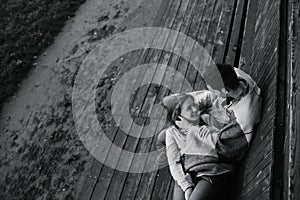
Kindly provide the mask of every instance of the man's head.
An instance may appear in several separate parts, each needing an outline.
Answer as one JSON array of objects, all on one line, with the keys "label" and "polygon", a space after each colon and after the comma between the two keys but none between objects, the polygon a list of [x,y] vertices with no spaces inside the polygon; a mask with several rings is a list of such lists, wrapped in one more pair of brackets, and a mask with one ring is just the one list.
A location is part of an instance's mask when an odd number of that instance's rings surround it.
[{"label": "man's head", "polygon": [[240,84],[236,73],[234,69],[235,68],[228,64],[216,64],[217,67],[220,73],[224,84],[224,89],[223,87],[222,92],[226,94],[226,96],[233,97],[235,96],[236,91],[239,87],[239,83]]}]

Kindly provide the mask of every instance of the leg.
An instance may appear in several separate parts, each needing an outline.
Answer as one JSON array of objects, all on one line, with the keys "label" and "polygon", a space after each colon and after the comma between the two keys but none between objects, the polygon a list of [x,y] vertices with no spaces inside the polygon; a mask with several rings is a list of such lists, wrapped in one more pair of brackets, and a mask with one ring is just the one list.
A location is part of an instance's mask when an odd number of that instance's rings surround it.
[{"label": "leg", "polygon": [[211,179],[217,192],[218,196],[218,200],[220,199],[225,200],[229,200],[231,199],[234,182],[233,177],[234,177],[232,173],[227,173],[220,175],[216,176],[212,176]]},{"label": "leg", "polygon": [[173,195],[173,200],[185,200],[184,193],[183,191],[177,183],[175,180]]},{"label": "leg", "polygon": [[195,187],[189,200],[215,200],[216,196],[216,191],[211,183],[205,180],[201,179],[197,182],[197,183],[196,187]]}]

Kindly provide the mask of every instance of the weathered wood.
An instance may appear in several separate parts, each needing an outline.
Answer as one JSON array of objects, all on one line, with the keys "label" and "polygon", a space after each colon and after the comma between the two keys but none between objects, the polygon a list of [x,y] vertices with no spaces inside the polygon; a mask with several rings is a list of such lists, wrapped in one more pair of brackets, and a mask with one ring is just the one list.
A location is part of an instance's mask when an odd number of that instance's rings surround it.
[{"label": "weathered wood", "polygon": [[[90,175],[86,178],[85,183],[83,189],[82,189],[80,194],[79,199],[90,199],[94,190],[96,184],[98,180],[98,178],[103,167],[103,164],[99,162],[99,161],[95,159],[92,164],[90,171]],[[115,132],[114,128],[116,128],[113,124],[111,127],[111,132]],[[112,136],[113,135],[108,135],[108,138],[113,139]]]},{"label": "weathered wood", "polygon": [[[157,26],[165,27],[185,33],[200,42],[212,56],[215,62],[221,62],[225,60],[232,64],[237,61],[246,62],[244,68],[257,82],[263,91],[264,103],[262,118],[252,145],[246,157],[240,167],[239,185],[235,191],[237,199],[270,199],[272,171],[274,160],[274,149],[273,142],[276,131],[274,127],[276,120],[276,104],[278,80],[276,74],[278,69],[279,11],[279,0],[274,3],[270,0],[264,1],[231,0],[215,1],[206,0],[200,1],[196,0],[182,1],[178,0],[170,1],[162,2],[162,7],[154,23]],[[125,150],[133,152],[144,152],[155,151],[155,137],[149,138],[138,138],[160,130],[164,125],[163,110],[156,109],[153,105],[161,101],[163,97],[173,92],[189,92],[182,78],[174,70],[182,74],[195,89],[205,89],[204,79],[189,65],[189,60],[184,60],[171,53],[152,49],[142,51],[136,64],[153,63],[165,64],[172,67],[164,69],[154,65],[144,70],[136,72],[134,80],[125,80],[124,85],[125,90],[117,98],[121,99],[123,95],[133,94],[133,89],[146,83],[155,81],[164,86],[156,88],[152,85],[143,87],[142,91],[138,91],[132,96],[130,104],[125,107],[120,104],[114,105],[116,115],[121,119],[124,124],[128,124],[127,130],[135,134],[137,138],[125,134],[118,126],[112,127],[112,131],[107,135],[114,144]],[[149,173],[137,174],[121,172],[105,166],[95,161],[91,168],[90,177],[86,179],[86,183],[80,199],[171,199],[174,185],[168,167]],[[125,163],[122,154],[111,153],[110,145],[105,144],[98,148],[107,155],[106,159],[114,161],[115,166],[121,166],[128,169],[142,169],[153,161],[147,157],[138,160],[135,156],[129,157]],[[176,37],[172,37],[173,46],[180,47],[184,50],[192,47],[191,56],[194,56],[194,44],[187,46],[186,42],[179,43]],[[169,38],[162,38],[158,32],[157,37],[153,38],[153,44],[165,44]],[[154,124],[151,129],[141,126],[137,126],[133,123],[145,124],[150,121]],[[232,51],[233,47],[239,43],[239,53]],[[295,133],[290,131],[290,138],[296,138]],[[291,150],[295,145],[293,141],[288,144]],[[130,116],[125,116],[126,109],[130,109]],[[294,174],[294,169],[288,167],[289,173]],[[289,157],[286,162],[290,163],[294,161]],[[228,49],[228,56],[226,60],[225,54]],[[295,156],[288,151],[289,155]],[[290,101],[295,101],[292,97]],[[294,181],[291,177],[290,182]]]},{"label": "weathered wood", "polygon": [[[258,184],[256,188],[246,195],[239,197],[239,199],[258,199],[256,200],[270,199],[270,189],[263,186],[265,185],[261,184]],[[266,177],[266,181],[269,181],[269,177]],[[260,182],[263,183],[264,181]]]},{"label": "weathered wood", "polygon": [[[270,171],[266,173],[265,174],[265,178],[261,180],[259,181],[261,182],[253,182],[253,187],[250,188],[246,191],[245,191],[241,197],[241,199],[255,199],[256,196],[259,196],[266,191],[268,191],[270,188],[266,186],[270,184],[270,175],[271,171]],[[270,195],[269,194],[265,194],[268,195],[270,199]]]},{"label": "weathered wood", "polygon": [[241,34],[243,30],[244,23],[243,18],[243,14],[244,16],[246,12],[245,9],[245,4],[247,4],[247,0],[237,0],[237,4],[235,8],[234,16],[232,20],[233,20],[232,30],[231,31],[230,42],[228,47],[228,51],[225,60],[225,62],[230,64],[236,67],[235,62],[236,58],[239,57],[238,52],[239,46],[240,46]]},{"label": "weathered wood", "polygon": [[278,57],[276,49],[278,48],[279,34],[278,27],[279,23],[278,12],[279,7],[277,2],[265,1],[266,2],[256,1],[249,1],[247,8],[247,13],[243,33],[243,39],[241,49],[241,54],[242,58],[237,58],[246,64],[242,68],[251,75],[261,88],[263,93],[263,114],[251,147],[246,158],[240,167],[239,177],[237,190],[235,191],[237,199],[259,199],[263,198],[270,199],[271,195],[271,189],[272,168],[274,161],[274,148],[273,143],[275,133],[276,134],[274,126],[276,119],[276,112],[275,108],[277,95],[276,88],[277,81],[276,76],[278,64]]},{"label": "weathered wood", "polygon": [[285,142],[286,142],[284,156],[285,154],[284,167],[284,173],[286,176],[284,181],[283,194],[283,199],[286,200],[290,199],[293,200],[300,199],[300,193],[298,192],[300,189],[300,173],[299,169],[300,163],[300,147],[299,141],[300,125],[299,121],[300,115],[300,93],[299,89],[300,77],[299,73],[300,63],[299,56],[300,58],[300,47],[299,43],[300,37],[300,5],[299,1],[288,1],[288,12],[287,21],[288,27],[286,29],[288,33],[287,48],[287,88],[290,88],[287,92],[287,102],[289,106],[286,112],[287,117],[286,120],[286,129],[287,136]]},{"label": "weathered wood", "polygon": [[[215,7],[216,2],[214,1],[207,1],[206,4],[205,10],[202,12],[204,13],[201,18],[201,22],[199,26],[199,29],[196,36],[195,37],[196,41],[202,45],[205,49],[207,51],[209,51],[206,44],[207,33],[209,28]],[[192,81],[194,90],[198,90],[205,89],[207,88],[204,82],[204,81],[198,71],[195,74],[193,68],[189,67],[187,73],[187,78]],[[194,51],[192,55],[193,56],[198,56],[204,58],[203,53],[205,52],[200,52],[200,55],[194,55]],[[204,59],[206,60],[202,60],[200,61],[204,63],[208,60]],[[201,62],[200,65],[201,67]]]},{"label": "weathered wood", "polygon": [[[103,165],[97,160],[96,159],[93,163],[90,172],[91,170],[89,177],[87,177],[83,188],[81,191],[79,198],[80,199],[90,199],[94,190],[95,186],[102,169]],[[167,6],[169,5],[165,4],[170,2],[168,1],[163,0],[159,10],[158,12],[158,16],[155,21],[154,24],[160,23],[163,20],[161,16],[163,15],[163,13],[167,12],[169,7]],[[143,58],[143,55],[147,53],[149,51],[147,50],[140,55],[136,57],[139,58]],[[135,61],[135,59],[131,59],[131,64],[134,65]],[[113,135],[115,134],[111,134],[109,135]],[[113,133],[115,132],[114,130]]]},{"label": "weathered wood", "polygon": [[268,153],[264,154],[263,159],[256,161],[258,162],[257,165],[252,168],[250,168],[247,166],[246,166],[244,174],[246,175],[244,176],[243,177],[243,183],[240,185],[244,188],[246,188],[254,182],[259,180],[259,176],[265,171],[268,171],[269,167],[270,169],[269,163],[272,162],[273,158],[273,152],[269,151]]},{"label": "weathered wood", "polygon": [[[100,197],[104,198],[107,194],[108,190],[109,187],[115,171],[114,169],[105,167],[101,172],[101,174],[98,179],[98,182],[95,187],[92,199],[94,198],[96,199]],[[137,71],[138,75],[138,79],[134,80],[130,80],[133,86],[125,85],[124,86],[125,89],[123,90],[125,95],[131,94],[132,92],[132,88],[134,88],[134,85],[140,85],[146,72],[144,71],[141,72]],[[114,144],[119,146],[122,147],[124,146],[128,135],[124,135],[119,129],[115,133],[116,139],[112,140]],[[130,127],[130,122],[125,120],[128,120],[130,116],[124,116],[126,117],[122,117],[122,123],[127,124],[128,124],[128,128],[127,133],[130,131],[138,131],[140,134],[142,130],[142,126],[134,126],[140,130],[131,130]],[[164,23],[173,23],[173,19],[172,14],[170,18],[170,10],[168,10],[168,12],[162,20],[165,20]],[[114,155],[114,158],[109,158],[107,159],[112,159],[116,161],[116,165],[117,164],[120,157],[120,155],[113,154],[109,154],[109,147],[104,146],[103,148],[108,149],[107,155]],[[153,53],[152,51],[148,51],[146,56],[145,58],[145,62],[148,58]],[[118,109],[116,110],[121,110],[122,113],[126,108],[127,110],[129,105],[126,105],[126,107],[122,109]],[[166,20],[168,19],[168,16],[170,20]],[[125,174],[122,175],[125,176]]]},{"label": "weathered wood", "polygon": [[209,41],[215,44],[213,50],[211,54],[214,59],[215,64],[216,63],[222,63],[225,58],[226,49],[228,44],[227,44],[230,37],[231,31],[231,24],[235,7],[236,1],[228,0],[224,0],[222,6],[221,12],[219,15],[218,23],[216,23],[213,34],[207,34],[210,36]]},{"label": "weathered wood", "polygon": [[[152,172],[157,174],[155,180],[151,181],[155,181],[153,185],[153,193],[152,191],[153,196],[151,198],[155,199],[159,198],[160,199],[165,199],[168,193],[168,191],[171,181],[172,178],[169,172],[168,168],[164,168],[157,171],[158,172]],[[192,1],[189,5],[187,9],[187,19],[182,19],[184,20],[183,22],[184,26],[183,27],[180,31],[187,34],[188,31],[191,25],[190,21],[192,20],[193,14],[193,13],[198,11],[196,10],[197,6],[197,1]],[[174,92],[181,92],[178,89],[173,87],[173,83],[177,81],[167,81],[172,84],[170,86],[170,90]],[[177,72],[174,77],[173,80],[177,80],[177,78],[178,72],[180,73],[180,71],[184,77],[184,72],[177,70]],[[179,47],[181,50],[180,46],[185,47],[184,43],[178,43]],[[180,62],[179,60],[179,64],[175,64],[175,66],[179,65],[180,67]],[[161,191],[165,191],[162,194]],[[166,74],[167,76],[168,78],[168,74]],[[149,177],[153,177],[155,176],[151,176]],[[160,191],[159,192],[159,193],[156,192]],[[186,41],[181,41],[184,42]]]},{"label": "weathered wood", "polygon": [[[221,13],[223,8],[225,11],[225,6],[221,6],[224,4],[220,3],[219,3],[213,8],[217,10],[211,10],[213,11],[213,15],[211,15],[211,19],[209,20],[210,24],[208,24],[208,28],[209,27],[207,31],[210,32],[213,39],[216,38],[216,31],[218,24],[220,24],[219,20],[220,20],[224,19],[221,17],[220,19],[220,11]],[[177,87],[181,85],[181,92],[185,91],[184,90],[184,86],[174,79],[176,81],[174,81],[175,83],[173,84],[178,84],[178,86]],[[209,37],[205,37],[204,45],[210,42],[210,38]],[[187,74],[186,72],[187,79],[189,76],[189,72],[193,71],[192,70],[188,70]],[[181,67],[181,70],[184,69],[183,71],[184,73],[185,68],[186,67]],[[206,32],[201,32],[204,34],[210,35]],[[230,7],[226,7],[226,9],[230,9]],[[213,23],[216,25],[211,25],[211,23]],[[204,89],[203,86],[202,88],[198,88],[200,89]],[[213,45],[210,46],[213,48]],[[227,33],[229,32],[228,30]],[[203,36],[202,39],[204,38]],[[180,66],[182,66],[181,64]],[[189,69],[191,69],[190,67]]]},{"label": "weathered wood", "polygon": [[[223,39],[228,37],[229,31],[229,27],[221,27],[225,21],[227,22],[231,20],[231,16],[228,16],[227,13],[231,13],[233,10],[233,5],[234,1],[219,1],[214,4],[213,9],[213,10],[208,9],[208,12],[211,18],[209,19],[210,23],[206,26],[208,26],[207,30],[205,25],[199,33],[198,38],[204,40],[202,42],[205,48],[208,52],[210,55],[212,59],[212,61],[208,60],[207,58],[203,59],[203,60],[200,65],[207,63],[208,63],[208,67],[209,66],[215,62],[224,55],[224,49],[216,47],[221,43]],[[196,76],[194,89],[205,89],[206,87],[203,88],[203,84],[201,80],[202,77],[197,72]],[[217,49],[219,49],[219,50],[218,54],[213,54],[213,51]],[[222,33],[223,37],[220,37],[221,29],[224,29]],[[204,18],[204,22],[208,21]],[[219,40],[219,43],[215,41]]]},{"label": "weathered wood", "polygon": [[172,179],[168,193],[167,200],[172,200],[173,198],[174,187],[175,183],[174,179]]},{"label": "weathered wood", "polygon": [[[157,73],[153,74],[153,73],[155,70],[150,71],[150,72],[147,70],[144,76],[143,82],[147,83],[148,82],[147,80],[148,78],[150,82],[152,77],[153,77],[157,79],[161,79],[162,78],[158,78],[164,74],[164,72],[162,71],[160,71],[156,74]],[[141,111],[137,111],[138,113],[143,111],[143,107],[145,103],[145,98],[143,97],[147,96],[147,90],[146,92],[142,92],[138,94],[138,95],[135,99],[139,104],[139,100],[143,104],[138,106],[141,108]],[[132,147],[128,149],[134,152],[135,145],[136,146],[138,144],[139,140],[137,139],[132,139],[132,137],[128,137],[133,140],[131,142],[126,141],[126,144],[129,144],[130,147]],[[112,182],[116,184],[121,184],[122,186],[122,182],[125,181],[125,176],[120,180],[119,178],[121,177],[117,176],[115,176],[119,179],[112,179]],[[180,15],[175,15],[174,17],[171,15],[167,16],[171,19],[172,19],[170,23],[171,23],[175,22],[177,17],[181,18],[183,17],[179,14]],[[117,193],[112,190],[112,192],[107,194],[111,194],[114,196],[107,196],[107,199],[111,199],[112,197],[116,197],[116,199],[118,198]],[[151,60],[150,58],[150,62],[157,62],[161,54],[157,55],[159,56],[154,55],[153,58],[155,60]],[[173,23],[179,27],[178,28],[181,26],[181,21],[180,23]],[[148,150],[144,148],[150,145],[147,145],[146,144],[143,146],[144,150]],[[183,15],[185,12],[184,10],[185,8],[183,5]],[[137,162],[142,162],[144,161],[140,160],[136,162],[139,163]],[[154,132],[155,132],[155,130],[151,130]],[[122,191],[127,191],[126,189]],[[176,27],[172,27],[175,28],[176,30]],[[118,172],[116,172],[117,174],[118,175]],[[159,80],[156,81],[159,82]],[[143,84],[142,82],[141,85]],[[128,196],[131,197],[133,196]],[[139,97],[140,95],[140,99]]]},{"label": "weathered wood", "polygon": [[251,1],[248,0],[247,10],[247,14],[245,18],[245,26],[244,30],[242,43],[241,48],[241,54],[239,60],[240,61],[239,64],[245,64],[241,66],[241,69],[245,71],[250,71],[250,63],[252,52],[252,48],[254,37],[254,33],[256,18],[256,12],[254,12],[252,11],[257,10],[257,6],[258,2],[256,1]]}]

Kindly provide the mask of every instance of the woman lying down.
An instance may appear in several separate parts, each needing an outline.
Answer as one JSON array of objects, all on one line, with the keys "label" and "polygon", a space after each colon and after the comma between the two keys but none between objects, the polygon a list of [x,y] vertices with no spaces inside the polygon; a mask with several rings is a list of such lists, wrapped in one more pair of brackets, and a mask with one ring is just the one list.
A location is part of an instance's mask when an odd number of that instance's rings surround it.
[{"label": "woman lying down", "polygon": [[225,199],[229,197],[224,197],[229,189],[232,173],[232,165],[222,162],[221,163],[215,147],[218,139],[218,131],[213,131],[221,128],[230,121],[230,114],[220,104],[224,99],[209,91],[204,90],[186,94],[177,94],[165,98],[164,103],[168,109],[168,114],[167,118],[171,125],[166,131],[166,147],[167,157],[171,173],[176,182],[177,188],[175,185],[173,199]]},{"label": "woman lying down", "polygon": [[233,167],[245,156],[250,145],[255,129],[259,122],[261,113],[261,91],[254,80],[247,74],[241,70],[226,64],[216,64],[221,74],[224,84],[221,94],[226,95],[226,101],[215,93],[207,90],[190,93],[187,95],[172,95],[164,98],[163,103],[168,109],[168,118],[172,125],[160,133],[165,133],[166,152],[171,174],[178,184],[180,188],[175,183],[173,199],[203,199],[207,200],[212,199],[228,199],[228,191],[231,191]]}]

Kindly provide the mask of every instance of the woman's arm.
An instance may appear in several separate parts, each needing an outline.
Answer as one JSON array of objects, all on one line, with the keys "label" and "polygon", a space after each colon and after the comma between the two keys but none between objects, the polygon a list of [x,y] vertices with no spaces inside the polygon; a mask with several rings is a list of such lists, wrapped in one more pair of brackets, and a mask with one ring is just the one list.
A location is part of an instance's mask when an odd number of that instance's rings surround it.
[{"label": "woman's arm", "polygon": [[194,96],[194,98],[198,101],[200,106],[204,106],[202,107],[208,108],[212,107],[215,101],[219,98],[220,98],[216,93],[208,90],[201,90],[203,91],[199,91],[188,93],[193,96]]},{"label": "woman's arm", "polygon": [[[202,106],[208,107],[212,106],[213,102],[219,97],[217,93],[212,91],[206,90],[199,90],[201,91],[197,91],[186,93],[187,94],[192,96],[200,103],[204,105]],[[171,105],[175,102],[178,102],[184,95],[179,93],[175,93],[175,94],[170,95],[163,98],[162,102],[165,107],[169,107]]]},{"label": "woman's arm", "polygon": [[167,157],[171,174],[174,179],[182,189],[184,191],[185,191],[189,188],[195,187],[194,186],[194,184],[190,175],[189,174],[184,172],[180,160],[181,155],[180,154],[180,150],[174,138],[172,133],[172,129],[167,129],[166,132],[166,147]]}]

